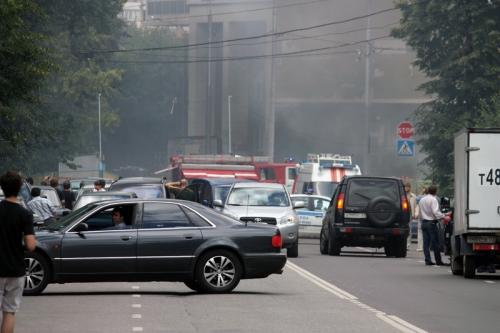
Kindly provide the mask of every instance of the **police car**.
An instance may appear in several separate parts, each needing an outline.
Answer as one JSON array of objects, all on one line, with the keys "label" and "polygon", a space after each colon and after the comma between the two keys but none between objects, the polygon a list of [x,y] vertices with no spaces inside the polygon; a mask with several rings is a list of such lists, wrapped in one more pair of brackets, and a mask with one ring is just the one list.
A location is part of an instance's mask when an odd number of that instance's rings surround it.
[{"label": "police car", "polygon": [[325,196],[302,194],[292,194],[290,196],[293,203],[301,201],[305,203],[305,208],[295,209],[299,219],[299,233],[300,237],[311,238],[319,238],[323,218],[330,204],[331,198]]}]

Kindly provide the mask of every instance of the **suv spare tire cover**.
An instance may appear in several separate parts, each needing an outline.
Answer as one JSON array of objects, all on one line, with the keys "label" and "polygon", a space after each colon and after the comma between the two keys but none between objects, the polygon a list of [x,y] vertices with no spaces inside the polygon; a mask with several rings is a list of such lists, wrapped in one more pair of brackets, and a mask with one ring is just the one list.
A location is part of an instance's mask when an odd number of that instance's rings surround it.
[{"label": "suv spare tire cover", "polygon": [[380,227],[386,227],[392,224],[396,218],[399,211],[399,209],[394,202],[390,198],[383,196],[373,198],[368,204],[366,213],[368,219],[373,226]]}]

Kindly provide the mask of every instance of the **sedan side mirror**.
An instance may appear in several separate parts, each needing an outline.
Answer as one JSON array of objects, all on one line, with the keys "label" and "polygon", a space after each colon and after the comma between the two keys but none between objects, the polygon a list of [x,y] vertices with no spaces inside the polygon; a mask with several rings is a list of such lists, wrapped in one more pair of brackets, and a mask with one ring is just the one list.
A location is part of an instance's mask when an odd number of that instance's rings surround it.
[{"label": "sedan side mirror", "polygon": [[293,203],[293,208],[296,209],[304,208],[305,206],[305,202],[303,201],[297,201]]},{"label": "sedan side mirror", "polygon": [[223,203],[222,200],[214,200],[213,202],[213,206],[218,207],[223,207]]},{"label": "sedan side mirror", "polygon": [[72,231],[74,231],[78,233],[86,231],[88,231],[88,224],[84,223],[81,223],[77,225]]}]

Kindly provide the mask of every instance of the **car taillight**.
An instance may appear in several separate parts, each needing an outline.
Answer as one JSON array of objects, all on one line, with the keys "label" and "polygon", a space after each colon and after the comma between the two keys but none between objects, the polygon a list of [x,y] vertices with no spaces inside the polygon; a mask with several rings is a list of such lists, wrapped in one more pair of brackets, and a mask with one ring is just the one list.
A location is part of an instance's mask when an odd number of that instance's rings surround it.
[{"label": "car taillight", "polygon": [[407,213],[409,210],[409,205],[406,195],[403,195],[401,198],[401,207],[404,213]]},{"label": "car taillight", "polygon": [[277,248],[281,248],[282,246],[282,238],[280,233],[278,232],[277,234],[272,237],[272,247]]},{"label": "car taillight", "polygon": [[337,198],[336,208],[339,210],[344,208],[344,193],[340,193]]},{"label": "car taillight", "polygon": [[474,243],[473,246],[473,251],[499,251],[500,249],[500,245],[498,244],[490,244]]}]

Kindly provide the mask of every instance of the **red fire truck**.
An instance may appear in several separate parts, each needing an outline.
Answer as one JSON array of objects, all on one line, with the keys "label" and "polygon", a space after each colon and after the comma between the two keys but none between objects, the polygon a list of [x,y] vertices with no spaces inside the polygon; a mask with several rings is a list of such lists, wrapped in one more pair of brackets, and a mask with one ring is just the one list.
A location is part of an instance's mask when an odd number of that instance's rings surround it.
[{"label": "red fire truck", "polygon": [[296,164],[292,162],[274,163],[270,157],[262,156],[219,155],[175,155],[170,158],[170,167],[167,169],[171,172],[173,181],[183,178],[189,179],[202,178],[216,178],[214,177],[248,179],[263,182],[271,182],[284,184],[290,192],[296,175]]}]

